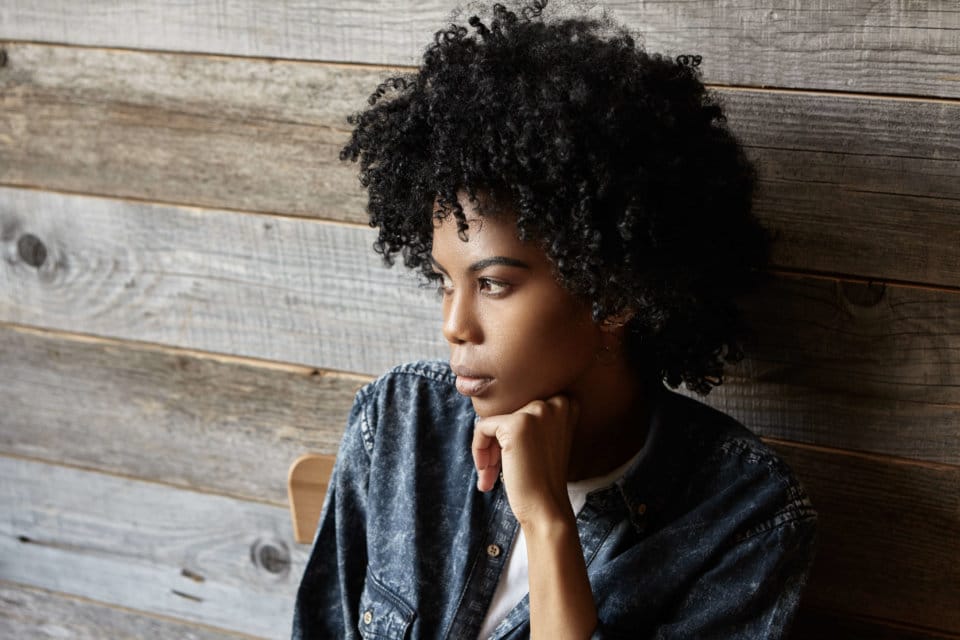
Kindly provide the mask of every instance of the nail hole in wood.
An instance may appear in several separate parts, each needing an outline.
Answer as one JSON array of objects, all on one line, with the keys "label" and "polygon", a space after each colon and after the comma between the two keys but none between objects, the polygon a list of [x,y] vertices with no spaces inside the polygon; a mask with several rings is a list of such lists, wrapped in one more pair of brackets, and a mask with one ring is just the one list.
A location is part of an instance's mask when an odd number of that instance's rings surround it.
[{"label": "nail hole in wood", "polygon": [[196,582],[201,583],[205,581],[205,577],[201,575],[186,568],[181,569],[181,575]]}]

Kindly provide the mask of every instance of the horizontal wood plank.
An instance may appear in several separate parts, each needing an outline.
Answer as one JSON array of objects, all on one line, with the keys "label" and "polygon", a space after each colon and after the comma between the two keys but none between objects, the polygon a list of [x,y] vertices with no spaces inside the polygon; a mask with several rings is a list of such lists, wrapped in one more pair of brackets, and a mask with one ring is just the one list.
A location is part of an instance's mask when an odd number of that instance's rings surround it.
[{"label": "horizontal wood plank", "polygon": [[47,464],[0,456],[0,579],[79,596],[146,613],[185,620],[257,636],[282,639],[289,636],[295,591],[306,561],[308,548],[293,542],[287,509]]},{"label": "horizontal wood plank", "polygon": [[5,260],[0,263],[0,321],[173,345],[375,375],[402,361],[447,354],[440,335],[439,299],[434,290],[419,287],[413,274],[400,267],[387,269],[370,248],[375,236],[371,230],[302,219],[153,205],[0,187],[0,246]]},{"label": "horizontal wood plank", "polygon": [[960,466],[925,465],[899,459],[864,456],[779,442],[774,445],[803,481],[820,516],[818,532],[818,552],[804,599],[807,606],[814,608],[960,635],[960,609],[954,606],[960,599]]},{"label": "horizontal wood plank", "polygon": [[[338,152],[348,137],[347,114],[364,106],[366,97],[388,71],[329,65],[17,44],[8,47],[9,63],[0,74],[0,153],[8,160],[0,165],[0,183],[182,204],[254,210],[365,223],[365,197],[356,179],[356,165],[339,161]],[[777,236],[774,259],[781,267],[960,287],[960,124],[960,103],[848,97],[831,95],[721,89],[732,129],[740,135],[760,169],[756,211]]]},{"label": "horizontal wood plank", "polygon": [[338,161],[339,151],[349,138],[346,115],[361,108],[386,71],[381,70],[277,61],[252,61],[206,56],[166,55],[16,44],[7,47],[8,63],[0,72],[0,152],[7,160],[0,165],[0,182],[122,197],[360,221],[366,201],[357,179],[356,165]]},{"label": "horizontal wood plank", "polygon": [[0,637],[11,639],[58,640],[137,640],[144,638],[176,638],[180,640],[234,640],[251,637],[117,608],[48,591],[0,581]]},{"label": "horizontal wood plank", "polygon": [[[707,79],[723,84],[815,88],[848,91],[960,97],[960,78],[956,71],[960,54],[960,11],[952,0],[935,0],[919,3],[878,3],[867,0],[854,0],[839,4],[812,5],[781,0],[763,4],[750,0],[697,0],[680,3],[664,0],[612,0],[606,4],[618,18],[640,32],[648,50],[670,54],[702,53]],[[102,46],[383,64],[415,64],[436,30],[448,23],[455,1],[429,0],[423,2],[348,0],[333,5],[285,0],[278,2],[240,0],[228,6],[213,0],[197,0],[174,9],[162,0],[138,0],[118,5],[101,0],[79,4],[61,0],[7,0],[0,8],[0,38]]]},{"label": "horizontal wood plank", "polygon": [[0,434],[0,451],[287,506],[287,468],[305,451],[335,455],[355,391],[367,379],[295,366],[269,366],[251,361],[229,360],[146,345],[71,338],[48,332],[0,327],[0,404],[4,409]]}]

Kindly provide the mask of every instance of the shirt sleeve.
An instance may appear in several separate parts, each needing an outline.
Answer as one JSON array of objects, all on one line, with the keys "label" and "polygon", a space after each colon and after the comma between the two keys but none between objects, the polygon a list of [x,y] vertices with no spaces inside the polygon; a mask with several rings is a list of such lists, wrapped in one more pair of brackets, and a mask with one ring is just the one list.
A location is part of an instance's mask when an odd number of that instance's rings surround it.
[{"label": "shirt sleeve", "polygon": [[296,597],[292,635],[292,640],[310,640],[322,638],[358,638],[359,602],[365,579],[367,562],[366,534],[367,490],[370,467],[370,454],[364,439],[371,435],[364,411],[364,389],[357,394],[349,416],[331,477],[309,559]]},{"label": "shirt sleeve", "polygon": [[[750,640],[786,638],[798,607],[800,594],[805,584],[814,555],[816,514],[808,513],[802,516],[762,530],[736,544],[694,582],[674,611],[674,615],[659,626],[651,637],[661,640],[699,639]],[[618,630],[605,628],[602,621],[591,638],[598,640],[622,637]]]}]

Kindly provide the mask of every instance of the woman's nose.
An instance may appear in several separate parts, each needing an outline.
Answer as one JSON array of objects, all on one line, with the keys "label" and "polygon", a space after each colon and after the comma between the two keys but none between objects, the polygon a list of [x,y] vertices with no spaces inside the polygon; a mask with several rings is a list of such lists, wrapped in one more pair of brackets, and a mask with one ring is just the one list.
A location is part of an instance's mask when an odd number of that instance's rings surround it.
[{"label": "woman's nose", "polygon": [[443,307],[444,320],[443,321],[442,332],[446,340],[451,344],[479,343],[481,333],[472,303],[468,296],[455,292],[445,299]]}]

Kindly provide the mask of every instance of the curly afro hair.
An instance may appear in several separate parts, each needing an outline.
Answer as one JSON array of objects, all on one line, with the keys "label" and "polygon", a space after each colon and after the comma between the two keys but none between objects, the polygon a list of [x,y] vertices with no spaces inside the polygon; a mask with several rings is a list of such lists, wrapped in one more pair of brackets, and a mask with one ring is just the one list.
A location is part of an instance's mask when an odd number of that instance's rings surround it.
[{"label": "curly afro hair", "polygon": [[369,99],[369,108],[348,118],[354,129],[340,159],[360,162],[360,183],[368,190],[370,225],[380,230],[374,247],[390,265],[399,252],[405,264],[434,279],[430,256],[434,219],[454,215],[463,240],[468,229],[457,192],[491,194],[515,219],[521,239],[538,241],[554,265],[559,283],[591,306],[595,320],[628,316],[623,346],[631,366],[642,375],[704,394],[722,382],[724,364],[742,359],[743,322],[733,299],[755,282],[767,260],[769,238],[751,214],[754,171],[737,140],[726,127],[720,103],[700,81],[697,56],[679,56],[676,60],[645,52],[628,30],[605,15],[548,19],[542,14],[547,1],[538,0],[516,12],[495,3],[488,25],[474,14],[465,26],[454,24],[436,33],[417,70],[386,79]]}]

